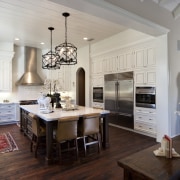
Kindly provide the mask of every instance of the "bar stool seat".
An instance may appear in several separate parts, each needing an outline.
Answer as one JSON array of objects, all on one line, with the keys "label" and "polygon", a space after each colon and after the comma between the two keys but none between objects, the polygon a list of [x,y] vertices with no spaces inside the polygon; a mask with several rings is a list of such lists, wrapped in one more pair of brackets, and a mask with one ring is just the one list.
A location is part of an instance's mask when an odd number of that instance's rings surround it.
[{"label": "bar stool seat", "polygon": [[[99,133],[100,133],[100,114],[98,113],[90,113],[92,114],[87,114],[82,117],[83,118],[79,120],[78,125],[78,137],[84,138],[83,139],[84,151],[85,157],[87,153],[87,146],[93,145],[96,144],[98,145],[98,153],[100,153],[101,147],[101,141]],[[88,137],[91,140],[89,141],[88,142]]]},{"label": "bar stool seat", "polygon": [[[65,117],[61,118],[58,120],[57,129],[55,133],[55,137],[57,145],[57,148],[59,156],[60,162],[62,162],[62,152],[75,151],[76,151],[76,159],[78,159],[78,152],[77,135],[77,121],[79,120],[79,116],[67,116],[69,117]],[[69,146],[66,148],[62,148],[62,144],[65,143]],[[73,145],[69,143],[72,141],[73,141]]]}]

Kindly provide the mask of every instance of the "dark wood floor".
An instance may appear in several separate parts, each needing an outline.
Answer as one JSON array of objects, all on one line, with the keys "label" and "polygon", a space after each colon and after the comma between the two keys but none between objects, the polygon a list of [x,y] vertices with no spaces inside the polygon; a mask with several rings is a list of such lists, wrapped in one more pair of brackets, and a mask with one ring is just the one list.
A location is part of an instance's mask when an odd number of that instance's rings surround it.
[{"label": "dark wood floor", "polygon": [[20,150],[16,151],[2,154],[0,154],[0,180],[9,179],[7,180],[16,179],[20,180],[22,179],[45,180],[68,179],[80,180],[83,179],[98,179],[100,180],[123,179],[123,169],[117,165],[117,160],[124,157],[143,149],[156,144],[155,139],[128,131],[114,127],[109,127],[110,135],[110,149],[102,150],[100,154],[96,153],[89,156],[85,158],[81,155],[78,162],[73,161],[66,163],[66,159],[62,165],[58,164],[47,166],[44,160],[44,155],[39,155],[37,159],[35,159],[30,151],[30,143],[29,139],[20,132],[18,125],[8,125],[4,126],[0,126],[0,132],[5,132],[9,131],[13,136]]}]

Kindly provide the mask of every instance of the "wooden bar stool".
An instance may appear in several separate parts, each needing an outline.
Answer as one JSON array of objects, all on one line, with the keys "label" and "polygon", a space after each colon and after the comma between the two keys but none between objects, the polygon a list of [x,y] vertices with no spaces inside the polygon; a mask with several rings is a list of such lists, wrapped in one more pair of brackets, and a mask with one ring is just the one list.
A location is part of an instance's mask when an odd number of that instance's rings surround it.
[{"label": "wooden bar stool", "polygon": [[[62,161],[62,152],[73,151],[73,150],[76,151],[76,158],[78,161],[78,152],[77,135],[77,121],[79,120],[79,116],[71,116],[67,117],[61,118],[58,120],[57,130],[56,131],[55,138],[57,143],[57,147],[59,151],[58,150],[59,154],[60,162]],[[67,148],[62,148],[62,144],[67,142],[68,146]],[[72,147],[72,143],[70,147],[70,143],[73,139],[74,143],[73,141],[73,145]]]},{"label": "wooden bar stool", "polygon": [[29,118],[31,118],[32,122],[32,136],[30,148],[30,151],[33,152],[33,146],[34,148],[34,155],[37,159],[37,152],[39,145],[41,142],[42,138],[45,138],[46,136],[46,131],[45,127],[41,126],[40,123],[38,116],[35,115],[31,113],[28,114]]},{"label": "wooden bar stool", "polygon": [[[99,136],[100,130],[100,114],[98,113],[93,113],[85,115],[84,115],[80,122],[79,120],[78,127],[78,137],[83,137],[84,153],[86,157],[87,151],[87,146],[93,145],[96,144],[98,145],[98,153],[100,153],[101,145],[100,134]],[[87,141],[88,137],[90,140],[91,141]]]}]

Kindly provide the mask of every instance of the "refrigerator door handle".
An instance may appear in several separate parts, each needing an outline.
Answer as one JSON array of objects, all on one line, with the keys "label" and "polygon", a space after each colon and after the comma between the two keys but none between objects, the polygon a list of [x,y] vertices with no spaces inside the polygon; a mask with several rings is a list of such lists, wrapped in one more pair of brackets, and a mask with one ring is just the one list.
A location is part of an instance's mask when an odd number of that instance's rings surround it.
[{"label": "refrigerator door handle", "polygon": [[117,111],[118,105],[118,82],[115,82],[115,108]]},{"label": "refrigerator door handle", "polygon": [[127,116],[128,117],[132,117],[134,115],[132,114],[119,112],[118,115]]}]

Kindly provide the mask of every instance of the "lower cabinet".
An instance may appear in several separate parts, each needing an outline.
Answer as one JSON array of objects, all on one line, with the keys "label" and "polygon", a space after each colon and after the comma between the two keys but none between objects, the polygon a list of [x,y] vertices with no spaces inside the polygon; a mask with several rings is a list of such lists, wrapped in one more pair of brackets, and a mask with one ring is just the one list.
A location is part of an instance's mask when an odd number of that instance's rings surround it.
[{"label": "lower cabinet", "polygon": [[18,104],[16,103],[0,103],[0,125],[11,124],[18,122],[19,118],[18,120],[18,107],[17,109]]},{"label": "lower cabinet", "polygon": [[24,134],[25,135],[27,135],[31,140],[32,136],[32,120],[30,116],[27,115],[30,113],[22,109],[20,109],[20,115],[21,113],[20,122],[20,127],[22,132],[23,130]]},{"label": "lower cabinet", "polygon": [[135,112],[134,127],[135,130],[143,133],[152,137],[156,137],[156,111],[155,109],[147,108],[135,108]]},{"label": "lower cabinet", "polygon": [[[32,139],[32,134],[33,136],[32,129],[32,122],[33,120],[31,116],[29,116],[29,112],[25,111],[27,110],[21,109],[20,110],[20,128],[21,130],[24,134],[25,135],[30,139]],[[40,120],[40,125],[45,126],[45,125],[41,119]]]},{"label": "lower cabinet", "polygon": [[102,109],[104,109],[104,103],[94,102],[93,101],[92,106],[93,108]]}]

